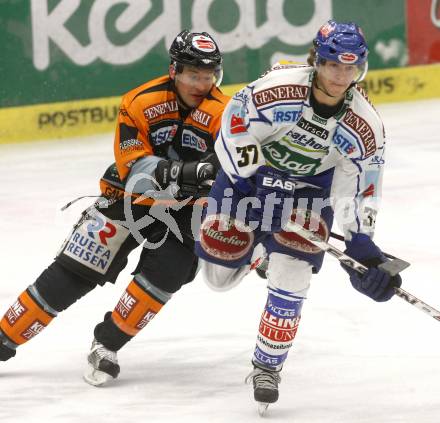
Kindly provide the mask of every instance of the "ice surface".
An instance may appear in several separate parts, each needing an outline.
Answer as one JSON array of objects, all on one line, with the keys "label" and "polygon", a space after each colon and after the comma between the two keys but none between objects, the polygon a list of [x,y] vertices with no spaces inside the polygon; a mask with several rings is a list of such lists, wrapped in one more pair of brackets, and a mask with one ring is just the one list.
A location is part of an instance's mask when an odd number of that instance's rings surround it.
[{"label": "ice surface", "polygon": [[[107,310],[111,310],[128,282],[137,257],[135,253],[116,284],[97,289],[58,317],[42,334],[20,348],[15,358],[0,365],[0,422],[119,422],[124,421],[190,423],[256,422],[259,418],[250,387],[244,384],[244,378],[251,369],[250,363],[260,315],[266,297],[265,282],[252,274],[236,289],[222,294],[210,291],[200,278],[177,293],[156,319],[120,352],[121,376],[112,387],[95,388],[85,384],[81,378],[95,325]],[[314,277],[295,344],[283,371],[279,403],[269,408],[265,419],[275,422],[315,423],[438,423],[440,419],[440,323],[396,297],[386,304],[377,304],[353,290],[346,275],[332,257],[328,257],[320,274]],[[98,179],[112,159],[112,134],[100,137],[0,146],[1,183],[0,188],[0,310],[1,314],[50,262],[80,212],[91,201],[83,200],[61,214],[59,208],[74,197],[98,193]],[[440,308],[440,238],[439,221],[440,199],[440,100],[379,106],[388,134],[388,164],[385,176],[382,208],[378,218],[375,240],[384,250],[411,262],[412,266],[404,272],[404,288],[435,307]]]}]

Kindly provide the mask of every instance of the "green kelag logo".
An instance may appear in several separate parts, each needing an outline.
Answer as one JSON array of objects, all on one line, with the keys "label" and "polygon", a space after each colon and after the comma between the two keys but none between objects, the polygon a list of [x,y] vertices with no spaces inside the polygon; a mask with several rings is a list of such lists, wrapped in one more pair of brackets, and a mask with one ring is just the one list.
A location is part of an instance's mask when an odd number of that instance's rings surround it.
[{"label": "green kelag logo", "polygon": [[273,166],[281,170],[287,170],[297,175],[308,176],[313,175],[320,164],[320,159],[313,159],[293,151],[279,142],[280,141],[273,141],[263,146],[262,145],[263,154],[267,162]]},{"label": "green kelag logo", "polygon": [[[304,46],[309,46],[320,25],[332,16],[332,0],[303,0],[292,6],[281,0],[266,0],[264,3],[256,0],[224,1],[202,0],[184,1],[172,0],[151,1],[135,0],[95,0],[91,2],[76,0],[31,0],[31,12],[33,47],[33,62],[36,69],[44,70],[51,66],[51,49],[58,48],[74,63],[79,66],[86,66],[99,59],[106,63],[116,65],[125,65],[133,63],[147,55],[162,39],[168,47],[178,32],[185,27],[198,31],[207,31],[214,37],[224,54],[232,53],[243,48],[259,49],[271,43],[267,48],[268,57],[272,54],[271,63],[287,56],[281,50],[285,50],[285,46],[301,47],[301,52],[292,58],[304,60],[306,56]],[[291,15],[302,23],[291,23]],[[265,16],[263,22],[260,16]]]}]

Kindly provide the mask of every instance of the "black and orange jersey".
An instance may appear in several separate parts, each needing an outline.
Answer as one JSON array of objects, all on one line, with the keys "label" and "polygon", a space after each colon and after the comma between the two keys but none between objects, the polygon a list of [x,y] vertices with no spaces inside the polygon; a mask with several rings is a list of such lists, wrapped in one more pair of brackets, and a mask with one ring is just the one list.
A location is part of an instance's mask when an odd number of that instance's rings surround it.
[{"label": "black and orange jersey", "polygon": [[141,157],[152,155],[165,158],[177,159],[185,161],[197,161],[214,152],[214,142],[220,127],[222,113],[229,99],[217,87],[213,87],[206,98],[184,118],[180,115],[173,80],[168,76],[163,76],[146,83],[130,91],[123,96],[119,112],[118,122],[115,136],[114,149],[116,164],[119,175],[122,180],[126,178],[133,163]]}]

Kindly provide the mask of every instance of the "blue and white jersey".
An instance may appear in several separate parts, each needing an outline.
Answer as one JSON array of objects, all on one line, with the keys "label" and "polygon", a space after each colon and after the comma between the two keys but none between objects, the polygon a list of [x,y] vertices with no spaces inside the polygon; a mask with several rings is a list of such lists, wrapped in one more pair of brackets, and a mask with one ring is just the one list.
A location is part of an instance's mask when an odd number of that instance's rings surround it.
[{"label": "blue and white jersey", "polygon": [[355,86],[347,91],[343,107],[335,116],[325,119],[315,113],[309,102],[314,69],[310,66],[277,64],[265,75],[238,92],[228,104],[223,114],[221,129],[215,145],[216,152],[224,170],[232,181],[240,185],[253,175],[261,165],[269,165],[295,175],[299,181],[298,188],[306,186],[316,186],[330,189],[330,199],[337,221],[347,240],[351,239],[351,232],[373,235],[375,218],[381,193],[382,172],[385,161],[384,154],[385,138],[382,120],[359,86]]}]

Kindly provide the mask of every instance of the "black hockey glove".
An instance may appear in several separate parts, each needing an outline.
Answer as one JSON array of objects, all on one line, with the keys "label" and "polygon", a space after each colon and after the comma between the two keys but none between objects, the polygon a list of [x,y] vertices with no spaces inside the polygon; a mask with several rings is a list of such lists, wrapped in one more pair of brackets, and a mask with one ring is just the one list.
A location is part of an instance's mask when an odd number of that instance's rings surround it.
[{"label": "black hockey glove", "polygon": [[395,287],[400,287],[402,283],[400,275],[393,276],[377,267],[388,260],[381,251],[367,235],[361,234],[354,234],[352,241],[346,241],[347,249],[343,252],[348,255],[368,268],[367,272],[362,274],[344,265],[341,265],[349,275],[352,286],[358,291],[378,302],[384,302],[390,300],[395,293]]},{"label": "black hockey glove", "polygon": [[171,160],[163,160],[158,163],[155,172],[155,178],[161,189],[165,189],[171,186],[175,187],[174,193],[180,196],[195,196],[200,197],[205,195],[209,192],[210,184],[215,178],[217,172],[215,167],[212,163],[193,161],[195,162],[187,162]]}]

